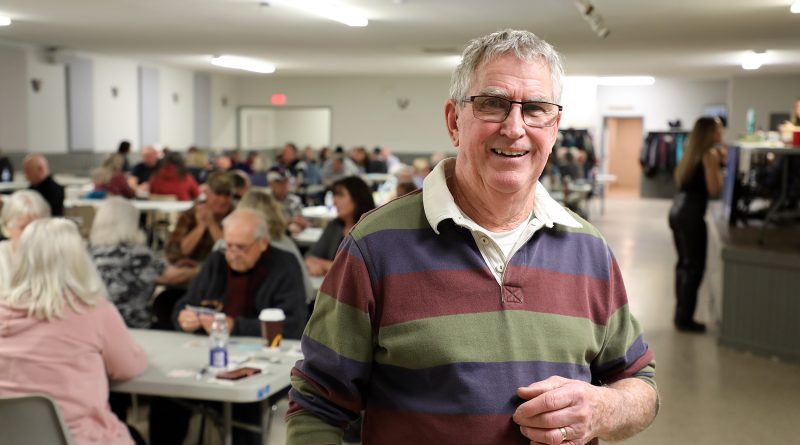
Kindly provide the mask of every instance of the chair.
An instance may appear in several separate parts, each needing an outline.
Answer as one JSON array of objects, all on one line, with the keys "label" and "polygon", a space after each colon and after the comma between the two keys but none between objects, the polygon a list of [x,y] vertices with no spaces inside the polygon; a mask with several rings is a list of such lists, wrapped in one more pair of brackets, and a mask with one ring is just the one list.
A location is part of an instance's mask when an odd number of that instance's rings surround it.
[{"label": "chair", "polygon": [[64,216],[69,219],[75,221],[79,228],[79,230],[84,239],[88,239],[91,231],[91,229],[96,212],[96,208],[92,205],[77,205],[79,206],[67,207],[64,210]]},{"label": "chair", "polygon": [[52,399],[44,395],[28,395],[26,396],[0,397],[0,430],[2,437],[0,441],[5,445],[24,445],[37,444],[60,445],[74,445],[58,408]]},{"label": "chair", "polygon": [[[152,249],[156,251],[160,250],[165,246],[171,232],[174,228],[177,221],[177,215],[169,212],[151,211],[147,211],[146,224],[148,229],[149,241]],[[177,201],[177,196],[169,194],[150,194],[148,199],[152,201]]]}]

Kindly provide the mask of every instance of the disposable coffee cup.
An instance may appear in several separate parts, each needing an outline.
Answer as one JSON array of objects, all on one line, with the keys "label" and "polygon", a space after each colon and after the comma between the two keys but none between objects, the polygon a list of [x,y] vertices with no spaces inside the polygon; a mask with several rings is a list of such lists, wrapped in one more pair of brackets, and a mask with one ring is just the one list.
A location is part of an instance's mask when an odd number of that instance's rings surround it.
[{"label": "disposable coffee cup", "polygon": [[272,308],[264,309],[260,312],[259,319],[261,322],[261,330],[262,338],[266,347],[277,348],[280,344],[282,336],[284,322],[286,317],[282,309]]}]

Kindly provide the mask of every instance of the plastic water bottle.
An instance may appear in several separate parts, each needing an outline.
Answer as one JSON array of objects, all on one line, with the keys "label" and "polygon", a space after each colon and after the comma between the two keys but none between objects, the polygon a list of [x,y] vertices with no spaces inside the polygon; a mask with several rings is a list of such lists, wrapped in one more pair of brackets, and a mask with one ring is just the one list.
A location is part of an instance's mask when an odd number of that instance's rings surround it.
[{"label": "plastic water bottle", "polygon": [[11,176],[10,172],[8,168],[4,168],[1,175],[0,176],[0,181],[3,182],[10,182],[11,178]]},{"label": "plastic water bottle", "polygon": [[332,209],[334,205],[333,192],[330,190],[328,190],[325,195],[324,198],[324,204],[327,209],[330,210]]},{"label": "plastic water bottle", "polygon": [[228,343],[229,335],[228,328],[224,313],[215,313],[211,328],[210,339],[209,362],[209,366],[212,371],[217,371],[226,370],[228,363]]}]

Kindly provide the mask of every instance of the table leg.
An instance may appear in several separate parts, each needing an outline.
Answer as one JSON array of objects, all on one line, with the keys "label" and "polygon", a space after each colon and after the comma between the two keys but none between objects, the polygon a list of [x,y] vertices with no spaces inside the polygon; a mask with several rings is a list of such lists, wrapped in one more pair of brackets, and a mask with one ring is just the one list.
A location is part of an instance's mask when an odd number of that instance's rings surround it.
[{"label": "table leg", "polygon": [[224,445],[233,445],[232,434],[232,404],[229,402],[223,402],[223,426],[222,431],[223,437],[222,437]]},{"label": "table leg", "polygon": [[260,401],[261,421],[261,431],[262,439],[261,443],[264,445],[268,444],[270,426],[273,415],[273,406],[269,398]]}]

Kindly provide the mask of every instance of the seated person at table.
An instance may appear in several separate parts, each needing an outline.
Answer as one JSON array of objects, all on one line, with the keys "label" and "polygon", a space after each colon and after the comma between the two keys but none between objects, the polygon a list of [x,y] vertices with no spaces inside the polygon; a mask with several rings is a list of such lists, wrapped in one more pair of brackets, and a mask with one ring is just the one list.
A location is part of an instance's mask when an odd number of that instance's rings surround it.
[{"label": "seated person at table", "polygon": [[243,171],[237,169],[230,172],[234,185],[234,200],[238,202],[248,191],[252,184],[251,180],[249,175]]},{"label": "seated person at table", "polygon": [[141,155],[142,161],[133,166],[129,180],[129,184],[134,187],[144,190],[148,190],[150,177],[159,168],[159,152],[153,147],[147,146],[142,149]]},{"label": "seated person at table", "polygon": [[130,445],[134,442],[128,429],[111,411],[108,404],[109,380],[122,380],[132,378],[147,369],[147,359],[143,349],[134,342],[116,308],[106,300],[104,286],[85,249],[83,241],[74,223],[63,218],[34,220],[23,232],[19,246],[19,261],[12,275],[10,292],[0,293],[0,397],[39,393],[47,394],[55,400],[76,444]]},{"label": "seated person at table", "polygon": [[110,195],[116,195],[131,199],[135,197],[135,190],[129,185],[126,173],[124,172],[125,157],[119,153],[110,155],[104,162],[102,165],[112,173],[107,184],[107,190]]},{"label": "seated person at table", "polygon": [[[273,196],[268,193],[257,190],[251,190],[243,196],[236,209],[252,209],[261,212],[267,220],[269,234],[270,238],[269,247],[283,250],[292,254],[296,259],[303,274],[303,281],[306,293],[306,303],[311,303],[316,296],[316,292],[310,280],[307,270],[304,265],[304,261],[298,247],[292,239],[286,235],[286,230],[287,224],[280,206]],[[214,247],[215,250],[224,250],[226,245],[223,238]]]},{"label": "seated person at table", "polygon": [[211,251],[215,242],[222,237],[221,221],[233,210],[232,194],[234,190],[231,176],[223,172],[214,172],[208,176],[206,197],[205,201],[196,204],[192,208],[181,214],[165,248],[167,258],[172,264],[184,259],[198,262],[204,261]]},{"label": "seated person at table", "polygon": [[18,258],[15,254],[23,231],[30,222],[40,218],[46,218],[50,216],[50,207],[40,194],[31,190],[19,190],[6,198],[0,216],[0,226],[8,239],[0,242],[0,292],[8,288],[11,278],[11,273]]},{"label": "seated person at table", "polygon": [[300,339],[306,319],[305,294],[301,269],[292,254],[279,249],[270,249],[267,222],[262,212],[251,209],[238,209],[223,220],[225,246],[225,252],[215,251],[209,256],[198,275],[192,282],[185,296],[176,305],[174,320],[178,329],[187,332],[210,331],[213,315],[200,315],[184,306],[188,305],[199,306],[215,301],[225,314],[231,335],[260,336],[259,312],[264,308],[281,308],[286,316],[283,336],[287,338]]},{"label": "seated person at table", "polygon": [[159,168],[150,178],[149,183],[149,190],[150,194],[167,195],[175,195],[179,201],[188,201],[197,198],[200,194],[200,190],[198,185],[194,178],[186,169],[182,155],[176,152],[171,152],[163,159]]},{"label": "seated person at table", "polygon": [[197,267],[178,267],[167,264],[165,260],[153,253],[145,244],[146,235],[138,228],[139,212],[128,200],[117,197],[111,197],[103,202],[96,213],[91,230],[90,239],[90,253],[107,289],[109,298],[116,306],[129,328],[149,328],[152,320],[152,314],[148,306],[156,284],[177,284],[189,282],[197,273]]},{"label": "seated person at table", "polygon": [[305,261],[310,276],[324,276],[330,268],[339,246],[342,241],[361,217],[365,213],[375,208],[374,202],[370,188],[360,177],[352,176],[339,180],[333,184],[334,204],[337,210],[337,218],[329,222],[325,228],[320,238],[309,251]]},{"label": "seated person at table", "polygon": [[36,154],[26,155],[23,161],[23,172],[30,184],[29,189],[37,191],[49,204],[52,216],[63,216],[64,189],[64,187],[57,183],[50,174],[48,162],[43,156]]},{"label": "seated person at table", "polygon": [[290,232],[296,234],[308,227],[308,223],[302,215],[303,206],[301,198],[295,194],[289,192],[289,178],[284,170],[272,170],[267,173],[268,185],[272,193],[272,195],[282,207],[283,214],[287,221]]}]

